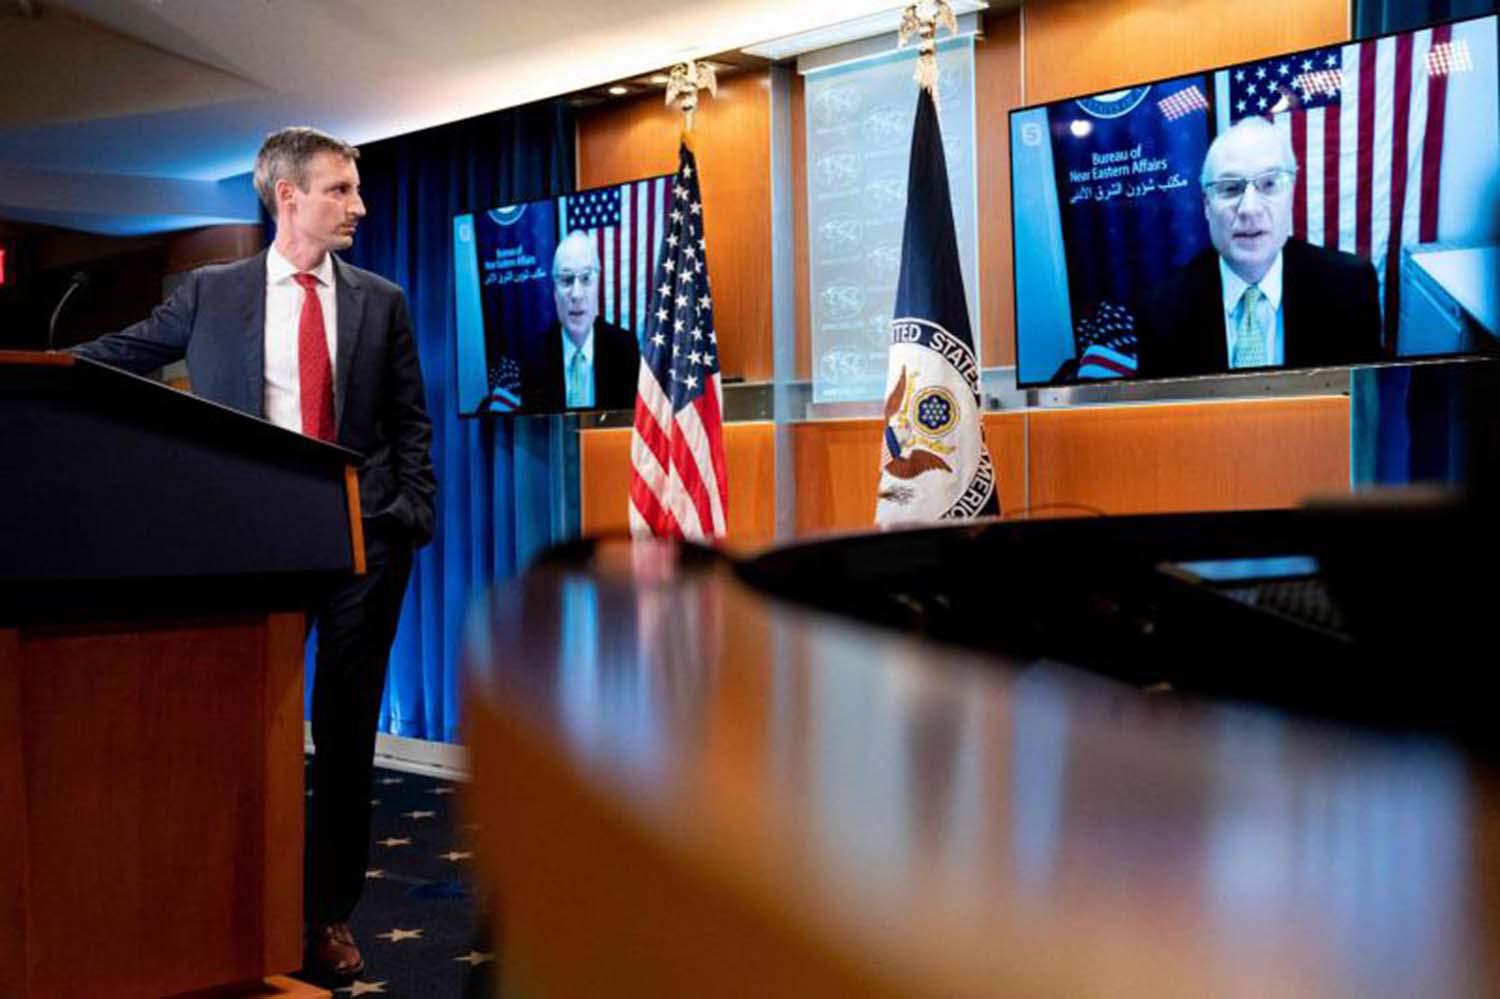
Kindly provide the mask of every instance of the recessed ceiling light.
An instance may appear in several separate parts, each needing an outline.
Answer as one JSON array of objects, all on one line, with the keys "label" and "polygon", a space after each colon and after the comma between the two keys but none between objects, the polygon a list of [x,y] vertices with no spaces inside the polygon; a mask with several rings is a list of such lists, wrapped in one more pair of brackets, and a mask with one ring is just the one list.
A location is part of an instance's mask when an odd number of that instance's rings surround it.
[{"label": "recessed ceiling light", "polygon": [[662,74],[657,74],[650,77],[650,83],[657,85],[665,85],[670,82],[670,78],[666,75]]},{"label": "recessed ceiling light", "polygon": [[629,93],[629,88],[622,85],[615,85],[608,88],[608,93],[614,96],[621,96]]}]

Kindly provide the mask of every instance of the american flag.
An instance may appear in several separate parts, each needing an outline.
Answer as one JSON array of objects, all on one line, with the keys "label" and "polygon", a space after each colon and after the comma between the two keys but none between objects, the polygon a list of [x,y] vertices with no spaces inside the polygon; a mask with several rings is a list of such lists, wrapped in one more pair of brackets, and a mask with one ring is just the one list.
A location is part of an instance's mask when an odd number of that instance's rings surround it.
[{"label": "american flag", "polygon": [[1197,111],[1206,111],[1210,108],[1203,91],[1196,85],[1190,85],[1158,101],[1157,106],[1167,120],[1174,121]]},{"label": "american flag", "polygon": [[1400,252],[1403,244],[1436,241],[1448,78],[1467,62],[1467,47],[1454,45],[1451,24],[1428,29],[1290,55],[1220,71],[1216,82],[1222,117],[1229,122],[1251,115],[1267,116],[1288,135],[1300,166],[1293,193],[1293,234],[1305,241],[1365,256],[1374,262],[1385,296],[1386,348],[1394,353]]},{"label": "american flag", "polygon": [[669,188],[670,211],[646,319],[631,447],[630,524],[634,536],[674,536],[698,540],[722,537],[726,532],[727,484],[722,419],[722,389],[703,234],[702,200],[695,157],[685,138],[680,148],[678,170]]},{"label": "american flag", "polygon": [[1101,302],[1093,314],[1078,322],[1077,338],[1079,346],[1083,348],[1079,357],[1076,377],[1080,379],[1099,380],[1133,376],[1136,372],[1138,347],[1133,317],[1127,308],[1107,302]]},{"label": "american flag", "polygon": [[578,229],[593,237],[602,267],[598,286],[599,314],[605,321],[638,334],[645,325],[649,294],[647,278],[658,253],[664,234],[670,176],[661,176],[565,196],[559,216],[559,239]]}]

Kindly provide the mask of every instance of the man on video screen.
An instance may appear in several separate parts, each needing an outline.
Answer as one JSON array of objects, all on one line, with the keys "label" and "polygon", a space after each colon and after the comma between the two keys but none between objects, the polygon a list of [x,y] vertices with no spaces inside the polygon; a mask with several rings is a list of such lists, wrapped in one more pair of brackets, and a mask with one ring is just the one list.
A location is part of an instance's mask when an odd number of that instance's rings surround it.
[{"label": "man on video screen", "polygon": [[556,319],[535,342],[535,354],[525,369],[523,395],[525,408],[537,410],[584,409],[626,409],[634,407],[640,357],[635,335],[598,317],[601,266],[593,238],[576,229],[560,242],[553,257],[552,276]]},{"label": "man on video screen", "polygon": [[1334,366],[1368,362],[1380,359],[1381,323],[1376,276],[1371,263],[1363,258],[1290,238],[1293,188],[1298,166],[1287,137],[1266,120],[1252,116],[1223,131],[1208,148],[1201,174],[1204,209],[1213,250],[1204,252],[1168,280],[1146,303],[1139,332],[1139,374],[1144,377],[1185,376],[1261,368]]}]

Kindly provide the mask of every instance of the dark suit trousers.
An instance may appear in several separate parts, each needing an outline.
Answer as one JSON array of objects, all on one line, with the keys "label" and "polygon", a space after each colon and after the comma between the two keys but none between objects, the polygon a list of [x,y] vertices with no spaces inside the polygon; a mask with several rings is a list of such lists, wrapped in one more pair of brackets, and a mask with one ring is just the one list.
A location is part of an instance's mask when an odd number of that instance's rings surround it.
[{"label": "dark suit trousers", "polygon": [[312,710],[314,753],[310,782],[312,793],[306,836],[304,915],[310,925],[347,920],[362,894],[369,857],[371,778],[376,731],[390,652],[413,559],[412,547],[404,532],[366,522],[366,574],[344,580],[315,613],[318,632]]}]

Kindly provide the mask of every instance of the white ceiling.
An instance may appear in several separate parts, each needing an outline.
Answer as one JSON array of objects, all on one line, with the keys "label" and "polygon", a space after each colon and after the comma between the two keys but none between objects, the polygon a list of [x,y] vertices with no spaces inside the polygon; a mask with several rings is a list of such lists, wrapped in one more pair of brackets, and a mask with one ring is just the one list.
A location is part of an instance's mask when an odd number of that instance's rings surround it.
[{"label": "white ceiling", "polygon": [[[509,0],[0,0],[0,217],[57,223],[71,212],[74,226],[101,231],[146,231],[199,215],[204,221],[222,219],[228,195],[214,182],[247,171],[265,133],[287,123],[314,124],[358,144],[635,76],[672,64],[897,8],[890,0],[575,0],[568,4]],[[105,223],[116,177],[129,176],[139,197],[144,177],[168,182],[154,216],[137,196],[135,217]],[[82,174],[99,181],[92,198],[74,175],[67,192],[47,196],[48,176]],[[214,211],[193,207],[206,197]]]}]

